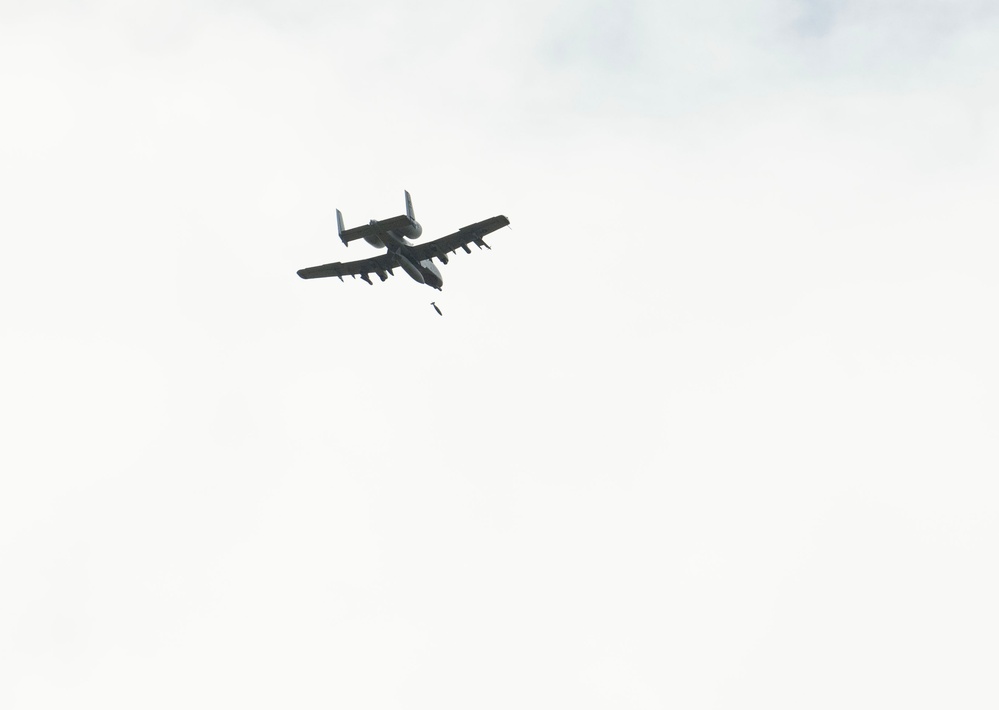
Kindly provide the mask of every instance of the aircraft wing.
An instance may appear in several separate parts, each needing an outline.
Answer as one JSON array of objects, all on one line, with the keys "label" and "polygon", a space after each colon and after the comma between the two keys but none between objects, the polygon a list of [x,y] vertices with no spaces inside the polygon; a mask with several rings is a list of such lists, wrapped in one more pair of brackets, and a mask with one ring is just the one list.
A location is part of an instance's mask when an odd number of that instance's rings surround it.
[{"label": "aircraft wing", "polygon": [[466,253],[470,253],[469,244],[473,243],[480,247],[484,246],[489,248],[482,238],[486,235],[510,224],[507,217],[499,215],[480,222],[460,228],[459,231],[432,241],[408,247],[408,252],[421,261],[425,259],[436,257],[446,262],[446,253],[454,253],[460,248],[464,249]]},{"label": "aircraft wing", "polygon": [[414,223],[407,215],[400,215],[389,219],[378,221],[374,224],[363,225],[353,228],[341,231],[339,235],[344,244],[346,244],[357,239],[369,237],[375,237],[393,230],[397,230],[409,227]]},{"label": "aircraft wing", "polygon": [[300,277],[304,279],[331,277],[338,277],[342,281],[344,276],[360,277],[371,285],[370,273],[375,273],[384,282],[398,264],[390,254],[383,254],[376,257],[345,263],[338,262],[302,269],[297,272]]}]

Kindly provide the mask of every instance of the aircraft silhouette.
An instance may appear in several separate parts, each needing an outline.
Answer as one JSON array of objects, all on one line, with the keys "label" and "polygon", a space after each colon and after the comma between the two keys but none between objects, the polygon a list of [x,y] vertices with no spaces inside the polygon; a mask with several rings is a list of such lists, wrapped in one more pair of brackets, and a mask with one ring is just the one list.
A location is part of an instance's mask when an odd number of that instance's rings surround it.
[{"label": "aircraft silhouette", "polygon": [[483,241],[483,237],[509,224],[509,220],[502,214],[461,228],[455,233],[421,244],[416,244],[409,240],[419,238],[423,232],[422,226],[416,221],[410,194],[405,191],[406,214],[383,220],[370,220],[369,224],[345,230],[341,211],[337,209],[338,235],[345,245],[362,238],[374,247],[387,249],[386,253],[370,258],[344,263],[338,262],[301,269],[297,273],[303,279],[322,278],[336,276],[342,281],[344,276],[358,277],[372,285],[370,274],[374,273],[384,282],[397,266],[402,268],[411,278],[438,290],[442,289],[443,279],[432,259],[437,258],[443,265],[448,263],[448,253],[455,253],[459,247],[467,253],[472,253],[468,245],[474,243],[480,248],[491,248]]}]

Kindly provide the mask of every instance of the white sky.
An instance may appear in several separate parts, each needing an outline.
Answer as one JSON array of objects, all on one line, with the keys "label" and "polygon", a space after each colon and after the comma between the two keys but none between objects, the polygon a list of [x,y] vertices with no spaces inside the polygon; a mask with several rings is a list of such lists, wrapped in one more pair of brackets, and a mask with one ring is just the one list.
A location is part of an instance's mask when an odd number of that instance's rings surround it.
[{"label": "white sky", "polygon": [[[836,708],[935,707],[994,708],[999,702],[998,362],[995,198],[999,177],[999,6],[972,0],[802,0],[413,2],[0,0],[0,432],[0,708]],[[441,295],[398,274],[387,283],[298,280],[297,268],[376,253],[336,240],[335,206],[352,225],[401,213],[408,188],[428,239],[501,212],[514,226],[489,238],[494,250],[453,256]]]}]

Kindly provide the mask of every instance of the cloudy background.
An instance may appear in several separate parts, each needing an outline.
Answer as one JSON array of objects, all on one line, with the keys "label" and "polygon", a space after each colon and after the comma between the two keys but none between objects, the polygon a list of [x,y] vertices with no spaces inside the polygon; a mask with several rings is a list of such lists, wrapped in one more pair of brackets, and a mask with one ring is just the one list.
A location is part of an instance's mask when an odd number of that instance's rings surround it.
[{"label": "cloudy background", "polygon": [[[7,708],[464,708],[995,707],[999,699],[998,362],[995,198],[999,180],[999,7],[983,0],[800,0],[415,2],[0,0],[0,706]],[[373,254],[335,239],[335,206],[351,225],[400,213],[408,188],[428,239],[501,212],[513,225],[489,238],[494,250],[453,256],[439,295],[399,274],[385,283],[298,280],[296,268]]]}]

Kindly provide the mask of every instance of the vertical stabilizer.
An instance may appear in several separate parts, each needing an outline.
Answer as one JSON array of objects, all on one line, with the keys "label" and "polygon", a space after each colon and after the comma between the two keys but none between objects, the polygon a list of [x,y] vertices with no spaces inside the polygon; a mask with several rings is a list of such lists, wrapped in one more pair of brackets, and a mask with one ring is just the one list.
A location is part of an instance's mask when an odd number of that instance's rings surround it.
[{"label": "vertical stabilizer", "polygon": [[405,191],[406,214],[411,220],[415,221],[415,214],[413,209],[412,200],[409,191]]},{"label": "vertical stabilizer", "polygon": [[336,211],[337,221],[338,235],[344,243],[345,245],[349,242],[343,239],[342,235],[344,231],[344,225],[342,216],[341,212],[338,208]]}]

